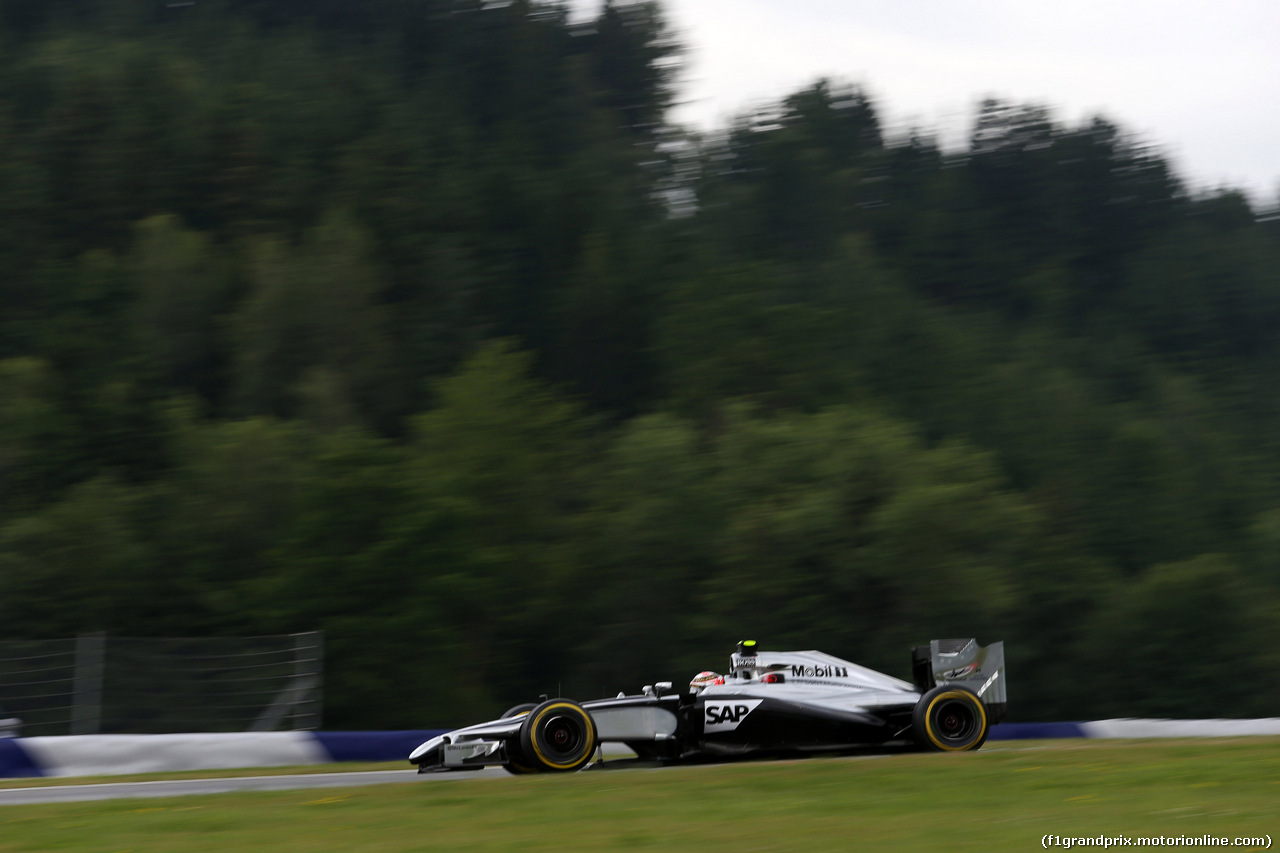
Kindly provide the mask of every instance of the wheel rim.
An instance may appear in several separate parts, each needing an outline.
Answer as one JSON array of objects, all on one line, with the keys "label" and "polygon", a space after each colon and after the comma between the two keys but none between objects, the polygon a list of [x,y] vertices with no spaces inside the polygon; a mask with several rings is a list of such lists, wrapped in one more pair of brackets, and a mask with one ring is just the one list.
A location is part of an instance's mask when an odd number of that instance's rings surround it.
[{"label": "wheel rim", "polygon": [[977,732],[980,726],[978,715],[971,703],[960,699],[947,699],[937,705],[933,711],[933,726],[939,738],[951,744],[964,743],[971,739]]},{"label": "wheel rim", "polygon": [[523,752],[540,770],[564,772],[578,770],[590,760],[596,748],[596,734],[593,722],[586,710],[570,700],[554,700],[543,704],[529,714],[521,726],[519,741]]},{"label": "wheel rim", "polygon": [[547,753],[557,759],[570,759],[577,756],[581,745],[585,739],[585,734],[580,721],[563,715],[557,715],[548,719],[543,726],[540,739]]}]

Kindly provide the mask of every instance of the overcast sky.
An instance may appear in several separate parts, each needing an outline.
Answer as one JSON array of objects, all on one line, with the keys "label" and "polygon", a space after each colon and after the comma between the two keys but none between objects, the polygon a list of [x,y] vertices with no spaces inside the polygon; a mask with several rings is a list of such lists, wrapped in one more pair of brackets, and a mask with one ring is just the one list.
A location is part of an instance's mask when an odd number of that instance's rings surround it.
[{"label": "overcast sky", "polygon": [[[858,84],[872,97],[890,134],[910,124],[936,133],[946,145],[963,144],[977,103],[987,95],[1050,106],[1059,120],[1071,124],[1098,112],[1161,149],[1187,181],[1199,188],[1225,185],[1248,190],[1256,203],[1272,203],[1280,190],[1280,0],[1075,0],[1055,3],[1032,0],[660,0],[668,18],[687,46],[681,105],[672,118],[705,129],[723,126],[730,116],[763,102],[779,99],[823,76]],[[571,0],[576,8],[598,10],[601,0]]]}]

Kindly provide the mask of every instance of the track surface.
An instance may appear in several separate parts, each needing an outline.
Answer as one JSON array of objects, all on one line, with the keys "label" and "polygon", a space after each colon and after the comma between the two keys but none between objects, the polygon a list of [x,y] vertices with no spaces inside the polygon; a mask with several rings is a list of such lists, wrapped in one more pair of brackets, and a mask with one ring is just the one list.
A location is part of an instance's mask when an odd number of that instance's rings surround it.
[{"label": "track surface", "polygon": [[[0,789],[0,806],[13,805],[137,798],[171,797],[244,791],[268,791],[361,786],[382,784],[431,782],[450,780],[511,778],[503,768],[494,767],[474,772],[445,772],[420,774],[415,770],[368,771],[223,778],[149,781]],[[655,768],[650,762],[618,761],[600,765],[589,772],[624,771]],[[884,752],[858,756],[846,756],[844,760],[863,760],[882,756]]]},{"label": "track surface", "polygon": [[[245,791],[271,791],[432,782],[450,780],[511,778],[501,767],[493,767],[474,772],[446,772],[419,774],[416,770],[360,771],[331,773],[107,783],[24,788],[0,788],[0,806],[138,798],[172,797]],[[624,771],[655,768],[650,762],[615,761],[591,768],[591,772]],[[896,754],[898,750],[873,750],[857,755],[847,755],[835,760],[866,760]],[[1027,748],[1002,746],[984,751],[1020,750]],[[712,764],[688,766],[719,766]]]},{"label": "track surface", "polygon": [[463,773],[442,773],[418,774],[416,770],[346,772],[317,774],[109,783],[44,787],[0,789],[0,805],[13,805],[151,797],[168,797],[229,792],[363,786],[367,785],[483,778],[509,778],[503,770],[491,770]]}]

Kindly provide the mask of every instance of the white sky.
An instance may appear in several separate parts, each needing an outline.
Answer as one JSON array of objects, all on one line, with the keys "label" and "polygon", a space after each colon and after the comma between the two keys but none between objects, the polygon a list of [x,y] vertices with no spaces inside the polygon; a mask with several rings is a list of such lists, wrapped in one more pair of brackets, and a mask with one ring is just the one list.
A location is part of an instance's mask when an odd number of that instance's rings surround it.
[{"label": "white sky", "polygon": [[[787,95],[823,76],[860,85],[871,97],[889,134],[910,125],[936,133],[945,145],[963,144],[977,103],[986,96],[1047,105],[1060,122],[1072,124],[1098,112],[1162,150],[1182,176],[1197,188],[1228,186],[1247,190],[1257,203],[1271,204],[1280,192],[1280,0],[842,0],[661,0],[661,6],[687,47],[681,104],[672,118],[705,129],[723,126],[732,115]],[[601,0],[570,0],[575,9],[597,10]]]}]

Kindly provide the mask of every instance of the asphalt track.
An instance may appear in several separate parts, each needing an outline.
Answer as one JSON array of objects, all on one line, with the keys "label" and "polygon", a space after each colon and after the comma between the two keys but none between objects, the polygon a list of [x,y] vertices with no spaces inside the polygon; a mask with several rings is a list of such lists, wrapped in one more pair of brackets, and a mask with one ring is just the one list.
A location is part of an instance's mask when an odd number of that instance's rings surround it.
[{"label": "asphalt track", "polygon": [[482,778],[510,778],[503,770],[495,768],[491,770],[471,772],[418,774],[416,770],[368,771],[204,779],[168,780],[0,789],[0,806],[136,798],[169,797],[247,791],[268,791],[359,786]]},{"label": "asphalt track", "polygon": [[[448,772],[419,774],[416,770],[366,771],[200,779],[191,779],[48,786],[23,788],[0,788],[0,806],[138,798],[158,798],[247,791],[274,791],[395,784],[512,778],[503,768],[494,767],[472,772]],[[619,761],[605,764],[590,772],[633,772],[638,769],[655,769],[653,764],[646,762]],[[863,760],[890,754],[877,752],[858,756],[844,756],[845,760]]]},{"label": "asphalt track", "polygon": [[[472,772],[451,772],[419,774],[416,770],[362,771],[327,773],[85,784],[21,788],[0,788],[0,806],[138,798],[158,798],[247,791],[273,791],[452,781],[512,778],[498,766]],[[601,765],[596,771],[632,771],[642,768],[649,769],[654,766],[647,762],[618,761]],[[864,760],[896,754],[897,750],[875,750],[860,754],[843,756],[842,760]],[[989,746],[984,752],[1045,749],[1040,745],[1020,745]]]}]

